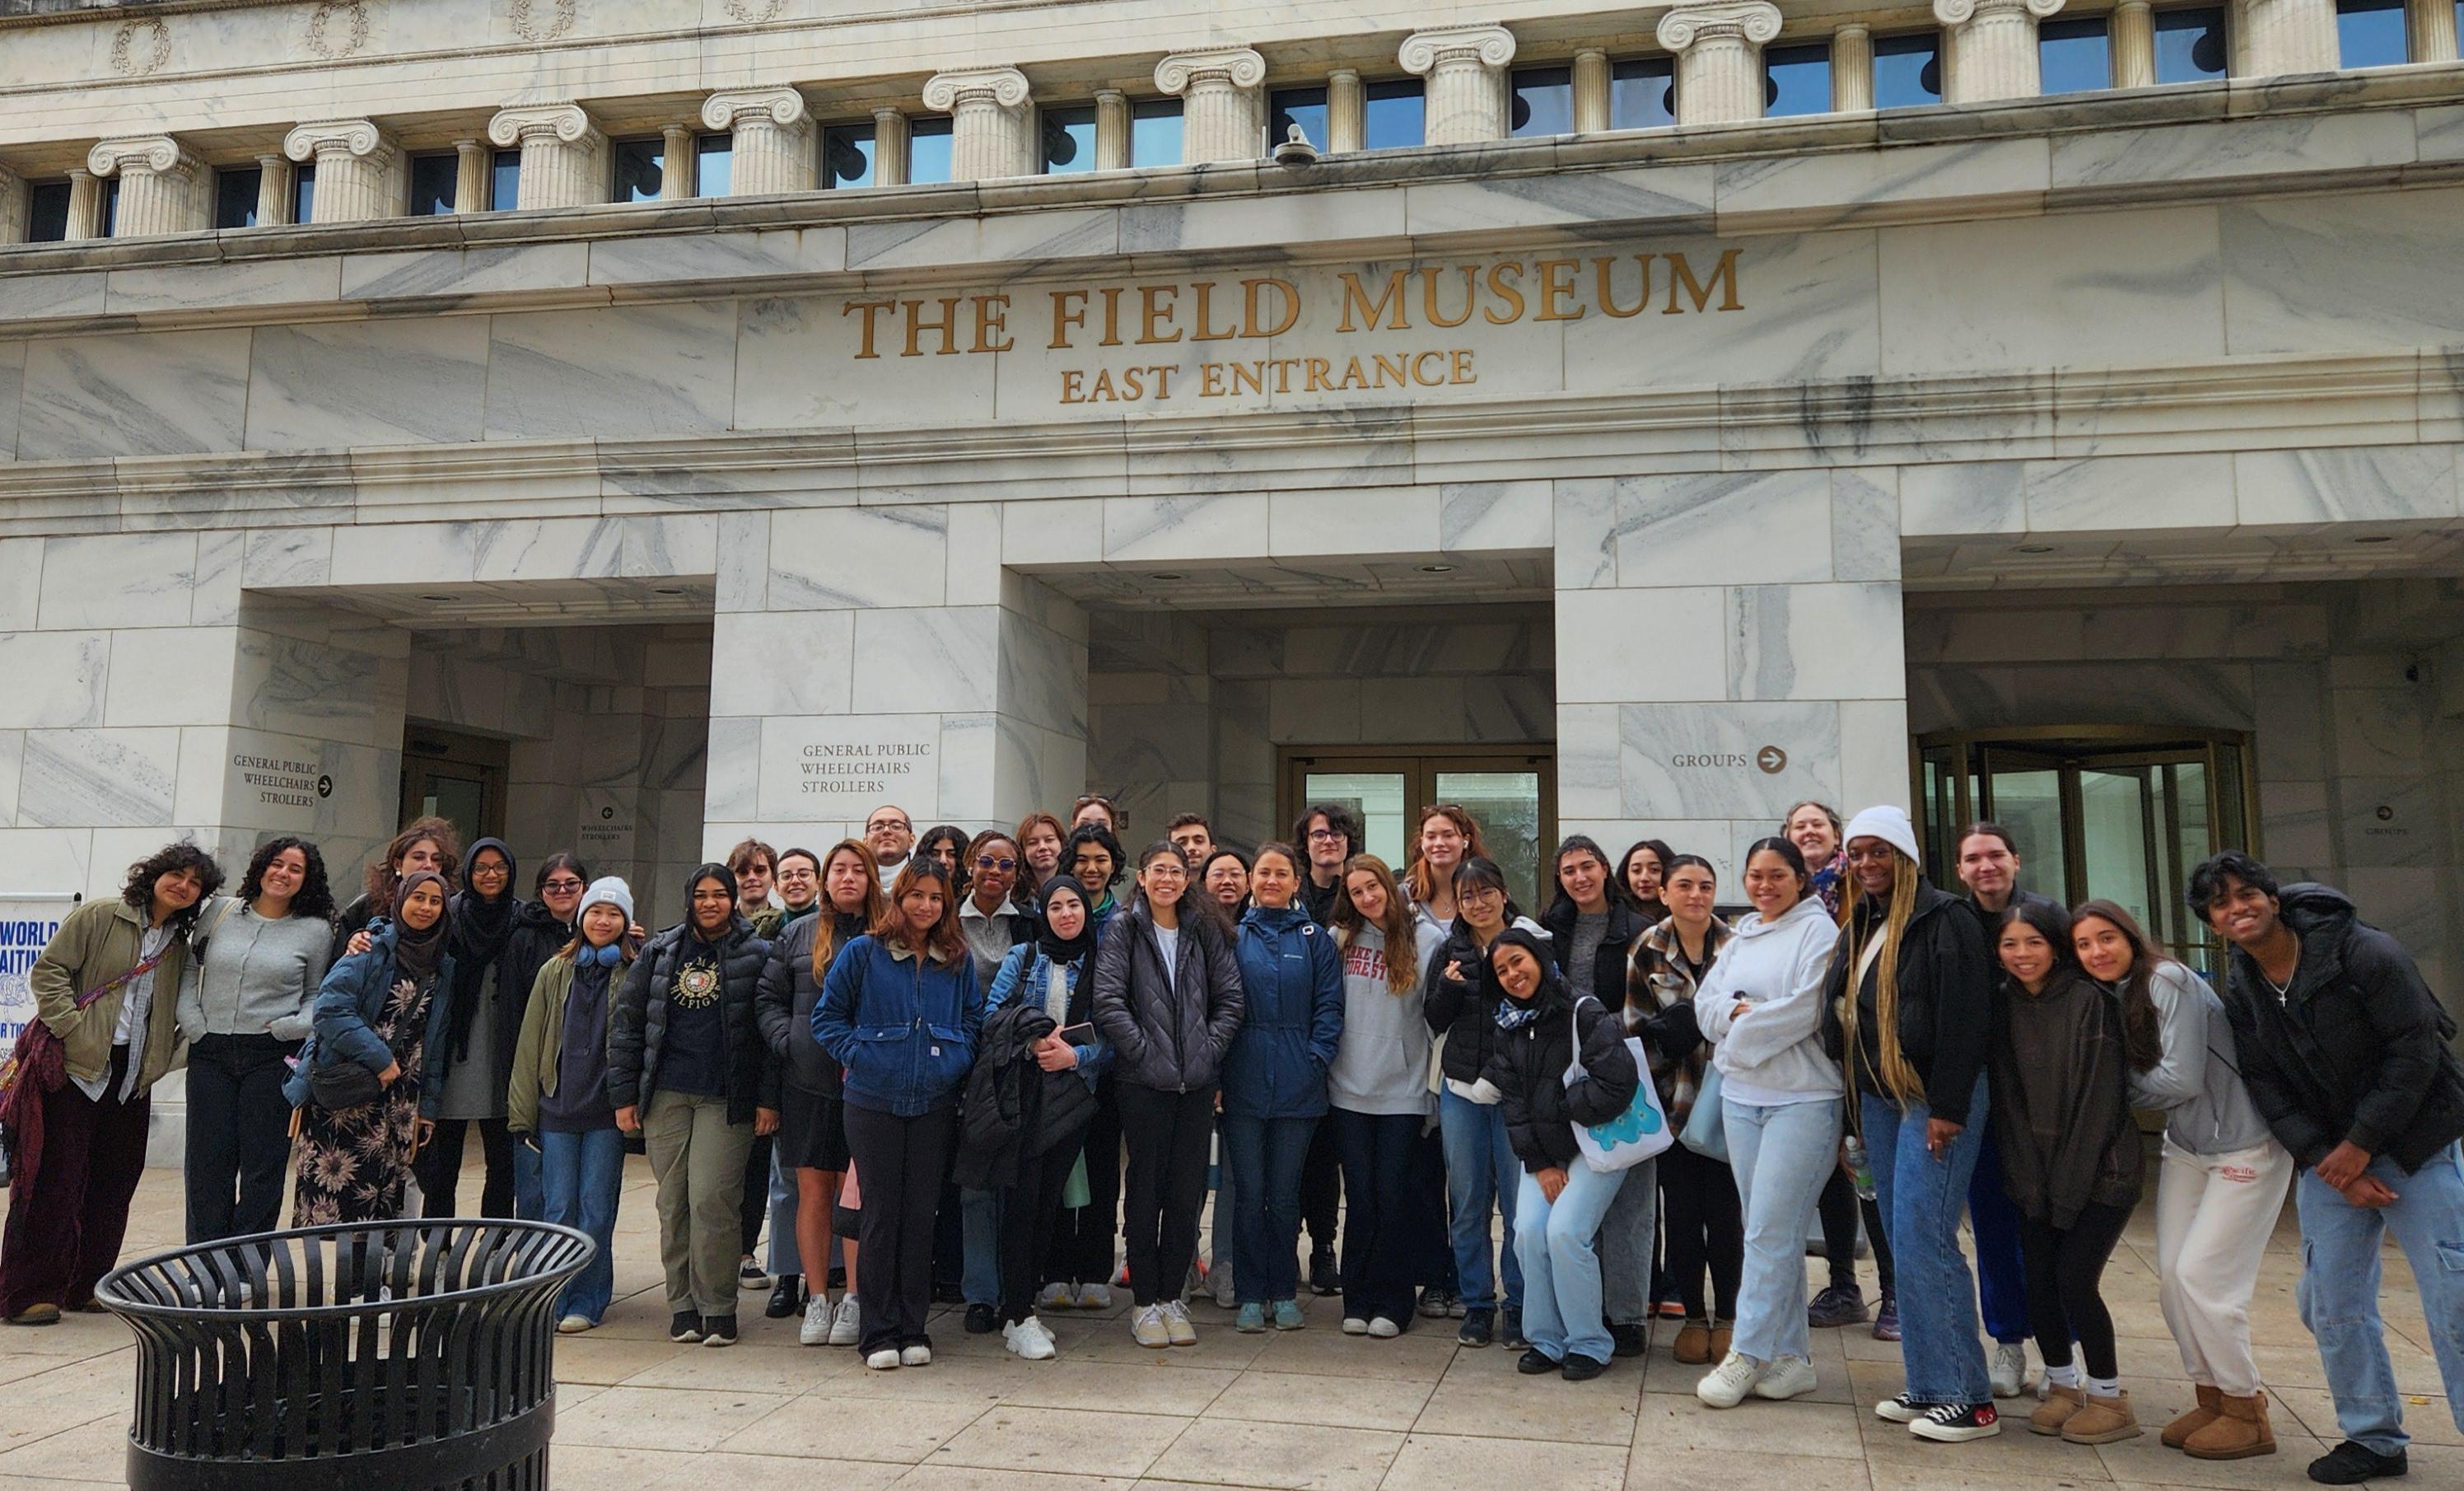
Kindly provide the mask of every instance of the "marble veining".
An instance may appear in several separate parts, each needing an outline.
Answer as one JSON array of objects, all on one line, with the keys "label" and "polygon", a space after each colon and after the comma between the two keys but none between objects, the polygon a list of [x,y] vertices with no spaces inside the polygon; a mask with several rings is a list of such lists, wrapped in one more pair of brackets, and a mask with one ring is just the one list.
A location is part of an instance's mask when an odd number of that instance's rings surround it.
[{"label": "marble veining", "polygon": [[26,733],[15,817],[22,826],[131,827],[167,825],[171,822],[179,751],[177,729],[118,729],[114,730],[33,730]]},{"label": "marble veining", "polygon": [[23,460],[124,456],[179,455],[241,449],[250,336],[246,330],[200,330],[38,340],[28,345],[16,455]]},{"label": "marble veining", "polygon": [[489,438],[565,434],[627,435],[649,429],[683,434],[727,430],[733,402],[737,309],[732,301],[618,306],[593,310],[500,315],[493,319],[485,421]]},{"label": "marble veining", "polygon": [[482,434],[489,357],[489,326],[485,317],[443,317],[426,321],[395,320],[266,327],[257,332],[251,363],[247,438],[251,449],[273,450],[474,440]]},{"label": "marble veining", "polygon": [[2318,525],[2348,522],[2413,522],[2452,520],[2459,515],[2458,478],[2453,451],[2438,447],[2369,446],[2345,448],[2236,453],[2232,458],[2241,523],[2259,525]]},{"label": "marble veining", "polygon": [[948,508],[935,504],[837,507],[780,512],[771,518],[766,608],[781,612],[808,610],[939,604],[944,598],[949,539]]}]

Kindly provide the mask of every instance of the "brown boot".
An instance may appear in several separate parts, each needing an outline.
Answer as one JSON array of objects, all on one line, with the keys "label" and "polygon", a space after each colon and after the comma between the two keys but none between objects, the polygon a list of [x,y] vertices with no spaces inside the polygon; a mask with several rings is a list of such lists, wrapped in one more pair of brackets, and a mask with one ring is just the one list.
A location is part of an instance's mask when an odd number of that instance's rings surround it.
[{"label": "brown boot", "polygon": [[1709,1360],[1715,1361],[1724,1360],[1732,1348],[1734,1320],[1715,1320],[1709,1338]]},{"label": "brown boot", "polygon": [[2232,1459],[2275,1454],[2277,1447],[2268,1416],[2266,1396],[2261,1392],[2249,1397],[2220,1396],[2221,1414],[2215,1421],[2194,1434],[2184,1446],[2185,1454],[2203,1459]]},{"label": "brown boot", "polygon": [[1711,1331],[1707,1322],[1688,1318],[1676,1336],[1673,1350],[1676,1362],[1688,1365],[1705,1365],[1713,1360],[1710,1345]]},{"label": "brown boot", "polygon": [[2048,1435],[2057,1435],[2063,1433],[2064,1426],[2085,1404],[2083,1389],[2055,1385],[2049,1388],[2046,1399],[2032,1411],[2027,1425],[2033,1433]]},{"label": "brown boot", "polygon": [[2139,1435],[2145,1432],[2136,1418],[2126,1391],[2107,1397],[2086,1392],[2082,1407],[2069,1417],[2060,1434],[2067,1442],[2096,1445],[2111,1443]]},{"label": "brown boot", "polygon": [[2221,1414],[2221,1396],[2219,1388],[2208,1385],[2195,1385],[2196,1406],[2171,1421],[2161,1434],[2161,1442],[2167,1448],[2182,1449],[2192,1435],[2213,1423]]}]

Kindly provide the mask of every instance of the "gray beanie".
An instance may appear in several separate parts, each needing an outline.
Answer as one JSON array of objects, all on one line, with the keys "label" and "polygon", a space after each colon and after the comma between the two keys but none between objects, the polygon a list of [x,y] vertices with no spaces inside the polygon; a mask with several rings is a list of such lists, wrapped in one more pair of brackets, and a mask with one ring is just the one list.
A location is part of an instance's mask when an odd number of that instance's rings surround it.
[{"label": "gray beanie", "polygon": [[583,914],[595,904],[605,903],[616,906],[624,915],[627,926],[630,927],[636,920],[632,894],[624,879],[610,876],[595,879],[585,891],[576,913],[577,927]]}]

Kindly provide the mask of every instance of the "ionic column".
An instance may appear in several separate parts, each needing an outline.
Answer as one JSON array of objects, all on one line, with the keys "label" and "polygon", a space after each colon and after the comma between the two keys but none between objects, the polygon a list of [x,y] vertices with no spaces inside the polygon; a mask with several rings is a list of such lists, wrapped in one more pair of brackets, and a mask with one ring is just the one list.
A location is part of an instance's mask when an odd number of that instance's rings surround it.
[{"label": "ionic column", "polygon": [[2037,22],[2061,11],[2064,0],[1934,0],[1933,13],[1948,33],[1944,80],[1945,102],[1964,103],[2035,97],[2040,91]]},{"label": "ionic column", "polygon": [[[694,131],[685,124],[671,124],[663,127],[662,200],[687,200],[698,195],[697,171],[697,143]],[[812,153],[808,147],[806,154],[808,177],[811,169]]]},{"label": "ionic column", "polygon": [[1398,52],[1398,61],[1407,73],[1425,77],[1424,139],[1428,145],[1466,144],[1507,138],[1510,132],[1504,73],[1517,47],[1512,33],[1496,25],[1430,29],[1407,36]]},{"label": "ionic column", "polygon": [[363,119],[307,122],[294,128],[285,138],[284,152],[293,162],[315,162],[316,179],[311,210],[315,224],[390,218],[402,214],[405,206],[404,157],[375,123]]},{"label": "ionic column", "polygon": [[1336,69],[1330,73],[1328,83],[1327,141],[1313,143],[1327,152],[1357,152],[1365,146],[1365,87],[1358,71],[1351,69]]},{"label": "ionic column", "polygon": [[949,113],[953,120],[952,178],[959,183],[1024,174],[1032,109],[1030,88],[1025,77],[1014,67],[995,67],[940,73],[928,80],[921,95],[926,109]]},{"label": "ionic column", "polygon": [[288,157],[279,153],[258,155],[256,159],[260,173],[256,216],[257,226],[291,225],[295,195],[295,167]]},{"label": "ionic column", "polygon": [[105,139],[90,148],[87,167],[98,178],[117,174],[121,181],[114,236],[130,237],[200,231],[211,226],[203,188],[204,161],[170,135]]},{"label": "ionic column", "polygon": [[[1187,52],[1167,56],[1154,73],[1156,85],[1163,94],[1183,98],[1183,164],[1257,159],[1265,118],[1263,83],[1266,72],[1263,57],[1255,50],[1243,47]],[[1328,142],[1311,142],[1324,148]]]},{"label": "ionic column", "polygon": [[477,139],[464,138],[453,142],[456,154],[455,211],[457,214],[481,212],[492,210],[489,201],[494,152],[488,143]]},{"label": "ionic column", "polygon": [[1847,23],[1835,29],[1831,60],[1832,106],[1833,113],[1865,111],[1873,109],[1873,53],[1870,28],[1862,23]]},{"label": "ionic column", "polygon": [[2237,76],[2263,78],[2333,71],[2340,65],[2340,50],[2334,0],[2236,0],[2229,24],[2237,40],[2241,69]]},{"label": "ionic column", "polygon": [[2410,60],[2416,63],[2454,61],[2458,59],[2458,24],[2453,0],[2408,0],[2408,27],[2410,38]]},{"label": "ionic column", "polygon": [[71,189],[63,241],[79,241],[101,236],[102,186],[99,178],[81,167],[69,171]]},{"label": "ionic column", "polygon": [[783,87],[723,91],[711,95],[702,108],[702,123],[711,130],[733,133],[730,194],[773,194],[811,190],[814,187],[815,126],[803,98],[796,89]]},{"label": "ionic column", "polygon": [[2118,0],[2109,26],[2112,86],[2119,88],[2151,87],[2155,84],[2154,32],[2152,9],[2147,0]]},{"label": "ionic column", "polygon": [[1612,72],[1607,53],[1598,49],[1586,49],[1575,54],[1572,71],[1572,124],[1576,133],[1590,133],[1605,131],[1612,127]]},{"label": "ionic column", "polygon": [[910,184],[912,165],[912,138],[910,122],[903,113],[893,108],[878,108],[873,113],[875,129],[874,177],[876,186],[901,186]]},{"label": "ionic column", "polygon": [[0,245],[25,242],[29,229],[30,207],[27,188],[23,178],[0,166]]},{"label": "ionic column", "polygon": [[1782,24],[1779,10],[1766,0],[1714,0],[1708,4],[1682,5],[1661,17],[1655,32],[1660,45],[1674,56],[1677,121],[1680,125],[1711,124],[1761,119],[1765,87],[1761,56],[1762,46],[1776,36]]},{"label": "ionic column", "polygon": [[607,140],[579,105],[570,103],[508,106],[491,119],[488,138],[498,147],[521,150],[517,210],[528,211],[603,203],[608,199]]}]

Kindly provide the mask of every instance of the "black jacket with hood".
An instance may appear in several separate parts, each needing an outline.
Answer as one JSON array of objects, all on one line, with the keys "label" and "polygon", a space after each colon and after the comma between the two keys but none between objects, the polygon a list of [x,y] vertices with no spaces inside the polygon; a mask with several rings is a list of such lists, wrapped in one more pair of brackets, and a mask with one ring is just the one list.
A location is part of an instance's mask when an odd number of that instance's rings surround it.
[{"label": "black jacket with hood", "polygon": [[2284,924],[2300,939],[2300,955],[2291,984],[2280,1000],[2250,956],[2236,947],[2230,955],[2225,1004],[2253,1102],[2298,1164],[2311,1168],[2343,1141],[2391,1159],[2409,1174],[2464,1134],[2464,1072],[2451,1044],[2457,1027],[2429,990],[2412,960],[2392,937],[2360,921],[2351,900],[2324,884],[2299,883],[2283,887],[2278,901]]},{"label": "black jacket with hood", "polygon": [[1092,957],[1093,1022],[1114,1048],[1117,1080],[1160,1092],[1188,1092],[1220,1079],[1223,1058],[1242,1025],[1246,1007],[1234,933],[1202,908],[1185,907],[1180,918],[1174,968],[1168,979],[1149,907],[1141,898],[1104,925]]},{"label": "black jacket with hood", "polygon": [[[1966,1126],[1985,1117],[1969,1110],[2001,1022],[1998,983],[1976,915],[1959,899],[1947,894],[1920,877],[1911,916],[1897,953],[1899,1047],[1925,1088],[1924,1100],[1931,1116]],[[1889,1095],[1881,1080],[1875,996],[1879,958],[1857,980],[1859,1051],[1847,1053],[1840,1003],[1852,979],[1852,945],[1861,951],[1865,934],[1881,925],[1886,908],[1873,898],[1860,898],[1855,925],[1842,932],[1826,975],[1822,1023],[1824,1051],[1850,1072],[1856,1092]]]},{"label": "black jacket with hood", "polygon": [[[1627,1045],[1623,1019],[1595,998],[1575,999],[1559,973],[1544,961],[1544,985],[1534,997],[1542,1009],[1536,1018],[1513,1031],[1497,1029],[1494,1005],[1488,1018],[1495,1041],[1484,1074],[1497,1089],[1511,1148],[1529,1172],[1571,1166],[1581,1158],[1573,1125],[1604,1124],[1619,1116],[1633,1101],[1642,1079]],[[1570,1085],[1565,1079],[1579,1051],[1584,1075]]]},{"label": "black jacket with hood", "polygon": [[[813,972],[813,952],[822,916],[818,913],[796,918],[773,943],[759,982],[756,999],[757,1020],[769,1057],[765,1077],[765,1105],[780,1106],[786,1086],[803,1094],[840,1097],[843,1075],[839,1062],[812,1037],[812,1010],[820,999],[822,979]],[[867,929],[861,916],[832,911],[836,947],[842,948]]]},{"label": "black jacket with hood", "polygon": [[[1486,960],[1469,926],[1459,916],[1448,925],[1446,938],[1424,971],[1423,1015],[1442,1046],[1441,1069],[1444,1079],[1470,1086],[1484,1076],[1498,1036],[1493,1015],[1504,993],[1488,969]],[[1545,929],[1526,917],[1509,901],[1505,912],[1508,928],[1519,925],[1541,936],[1545,946],[1551,946]],[[1459,969],[1458,976],[1447,976],[1449,965]],[[1550,958],[1558,954],[1551,945]]]},{"label": "black jacket with hood", "polygon": [[[646,1107],[657,1089],[658,1069],[669,1021],[669,994],[695,942],[690,920],[653,935],[633,962],[609,1009],[607,1093],[612,1107]],[[751,1123],[765,1097],[764,1073],[769,1049],[761,1035],[756,1010],[757,991],[772,948],[741,915],[735,915],[716,944],[721,975],[720,1013],[729,1123]]]},{"label": "black jacket with hood", "polygon": [[[1604,935],[1595,958],[1591,991],[1613,1008],[1619,1004],[1627,988],[1628,955],[1636,940],[1654,924],[1640,910],[1621,899],[1611,898]],[[1552,955],[1559,960],[1561,969],[1573,947],[1580,910],[1571,899],[1561,895],[1544,911],[1539,924],[1549,934]]]}]

